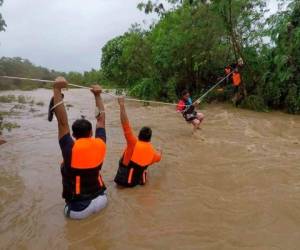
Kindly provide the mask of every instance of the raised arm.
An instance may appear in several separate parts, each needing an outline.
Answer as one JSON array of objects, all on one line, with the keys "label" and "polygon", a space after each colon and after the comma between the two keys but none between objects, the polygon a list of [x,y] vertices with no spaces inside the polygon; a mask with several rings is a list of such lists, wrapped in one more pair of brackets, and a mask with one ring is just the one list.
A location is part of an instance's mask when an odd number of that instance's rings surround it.
[{"label": "raised arm", "polygon": [[126,139],[128,145],[135,145],[136,141],[137,143],[137,139],[134,135],[130,126],[129,120],[126,112],[125,103],[125,99],[124,97],[120,97],[119,96],[118,101],[120,108],[120,118],[123,129],[124,135]]},{"label": "raised arm", "polygon": [[120,119],[122,124],[127,124],[125,123],[129,124],[129,120],[127,115],[125,105],[125,101],[124,97],[120,97],[119,96],[118,101],[120,108]]},{"label": "raised arm", "polygon": [[66,79],[63,77],[57,77],[53,86],[54,98],[53,96],[54,102],[54,106],[57,105],[54,110],[55,115],[57,119],[58,125],[58,136],[60,140],[64,135],[70,133],[67,114],[63,101],[62,94],[62,90],[63,88],[67,88],[68,85]]},{"label": "raised arm", "polygon": [[102,91],[101,87],[98,85],[93,85],[91,91],[94,94],[96,107],[96,117],[97,121],[96,128],[105,128],[105,110],[101,95]]}]

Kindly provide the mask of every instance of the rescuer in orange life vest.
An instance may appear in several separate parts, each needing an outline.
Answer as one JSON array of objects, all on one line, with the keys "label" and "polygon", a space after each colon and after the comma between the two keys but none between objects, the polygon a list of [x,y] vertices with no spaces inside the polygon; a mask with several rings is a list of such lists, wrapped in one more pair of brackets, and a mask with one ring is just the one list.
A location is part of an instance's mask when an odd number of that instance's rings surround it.
[{"label": "rescuer in orange life vest", "polygon": [[137,185],[145,185],[147,178],[147,167],[161,160],[162,152],[156,152],[150,142],[152,136],[152,132],[151,128],[147,127],[142,128],[139,133],[138,138],[135,137],[130,126],[128,118],[126,112],[125,108],[124,97],[118,98],[118,102],[120,106],[120,117],[122,125],[125,138],[127,142],[127,146],[119,163],[119,167],[116,176],[114,180],[117,184],[126,187],[133,187]]},{"label": "rescuer in orange life vest", "polygon": [[104,106],[101,97],[101,90],[100,86],[96,85],[92,87],[91,91],[94,95],[96,106],[96,117],[97,121],[95,138],[93,138],[92,125],[87,119],[79,119],[74,122],[72,126],[73,137],[77,140],[73,141],[70,132],[67,115],[63,102],[63,97],[61,90],[68,87],[67,81],[62,77],[58,77],[55,81],[53,88],[54,96],[50,102],[49,113],[49,121],[51,121],[54,112],[58,122],[58,128],[59,142],[63,157],[63,162],[61,166],[62,181],[63,187],[63,192],[62,197],[66,200],[65,215],[73,219],[83,219],[94,213],[98,212],[106,206],[107,202],[107,197],[105,193],[106,188],[101,177],[100,172],[106,152],[106,144],[105,119]]},{"label": "rescuer in orange life vest", "polygon": [[240,72],[240,69],[243,65],[243,61],[240,57],[237,64],[234,64],[226,66],[225,70],[225,74],[227,75],[231,73],[233,74],[231,76],[227,78],[227,83],[231,81],[232,83],[234,96],[232,100],[235,104],[236,105],[238,105],[242,98],[242,80]]}]

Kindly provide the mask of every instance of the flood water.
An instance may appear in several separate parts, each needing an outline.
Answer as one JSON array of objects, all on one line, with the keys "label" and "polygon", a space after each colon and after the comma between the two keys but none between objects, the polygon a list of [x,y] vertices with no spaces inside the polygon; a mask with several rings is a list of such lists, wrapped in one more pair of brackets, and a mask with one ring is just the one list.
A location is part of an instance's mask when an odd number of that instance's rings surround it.
[{"label": "flood water", "polygon": [[[254,250],[300,249],[300,117],[277,112],[267,113],[260,113],[234,108],[229,105],[208,105],[203,109],[206,119],[202,130],[193,136],[192,129],[171,107],[153,106],[146,107],[138,103],[127,103],[127,108],[131,123],[136,133],[143,124],[153,128],[153,144],[157,146],[161,145],[164,151],[163,160],[149,169],[149,183],[145,186],[132,189],[117,189],[113,181],[118,165],[118,161],[125,144],[119,120],[119,110],[116,101],[109,97],[105,98],[107,119],[108,150],[102,173],[108,189],[109,206],[100,213],[82,221],[72,221],[65,218],[63,214],[64,202],[61,197],[62,186],[59,165],[62,159],[58,144],[56,120],[49,124],[46,114],[48,102],[51,95],[50,90],[37,90],[28,92],[0,92],[4,94],[28,95],[46,103],[43,107],[35,106],[36,112],[28,112],[28,108],[8,119],[16,122],[22,127],[4,135],[8,142],[0,147],[0,249],[183,249],[233,249]],[[90,119],[94,114],[94,100],[87,90],[70,90],[65,95],[66,102],[73,105],[68,111],[70,122],[84,114]],[[10,104],[0,104],[0,110],[8,109]]]}]

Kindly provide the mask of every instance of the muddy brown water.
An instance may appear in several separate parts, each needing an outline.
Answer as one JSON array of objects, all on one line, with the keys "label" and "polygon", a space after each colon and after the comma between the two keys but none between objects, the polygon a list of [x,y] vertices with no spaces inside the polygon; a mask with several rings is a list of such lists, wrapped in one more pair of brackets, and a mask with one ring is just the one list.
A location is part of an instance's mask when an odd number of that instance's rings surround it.
[{"label": "muddy brown water", "polygon": [[[16,91],[0,93],[33,96],[36,101],[44,101],[46,105],[42,107],[35,106],[38,112],[28,112],[29,106],[19,114],[11,116],[9,120],[18,122],[22,127],[4,135],[8,142],[0,147],[0,249],[243,249],[247,250],[300,249],[300,117],[277,112],[267,113],[259,113],[233,108],[229,105],[207,105],[202,112],[207,116],[202,130],[195,136],[191,136],[191,129],[171,107],[146,107],[136,103],[128,103],[127,108],[131,123],[136,132],[143,125],[150,125],[154,130],[153,143],[157,146],[161,145],[164,151],[162,162],[150,168],[149,183],[144,187],[120,190],[115,187],[113,180],[124,144],[116,101],[105,97],[107,117],[108,151],[103,170],[103,177],[108,187],[109,205],[104,211],[83,221],[72,221],[65,218],[63,214],[64,202],[61,198],[62,187],[59,166],[61,159],[57,138],[57,122],[47,123],[46,118],[47,103],[51,94],[47,89],[27,92]],[[74,106],[68,109],[70,121],[82,116],[93,117],[94,107],[92,95],[84,90],[71,90],[66,93],[66,100]],[[0,104],[1,110],[9,109],[9,104]]]}]

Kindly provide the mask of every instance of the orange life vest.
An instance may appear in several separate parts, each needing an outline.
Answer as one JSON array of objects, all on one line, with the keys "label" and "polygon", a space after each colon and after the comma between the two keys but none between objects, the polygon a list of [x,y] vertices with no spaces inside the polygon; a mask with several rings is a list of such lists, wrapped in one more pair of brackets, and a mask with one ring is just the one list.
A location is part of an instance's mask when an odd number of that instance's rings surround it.
[{"label": "orange life vest", "polygon": [[232,76],[233,85],[235,86],[239,86],[241,83],[241,76],[239,72],[234,72]]},{"label": "orange life vest", "polygon": [[119,168],[115,180],[116,183],[123,186],[132,187],[138,185],[145,185],[147,178],[147,171],[148,166],[152,163],[155,156],[155,152],[151,144],[147,142],[138,141],[135,146],[130,162],[127,166],[123,164],[123,156],[119,163]]},{"label": "orange life vest", "polygon": [[93,199],[102,194],[106,189],[101,176],[100,172],[104,159],[106,151],[106,146],[104,142],[100,139],[96,138],[82,138],[77,140],[76,140],[72,150],[71,166],[67,166],[63,165],[61,170],[63,179],[63,197],[66,201],[81,200],[88,200]]}]

